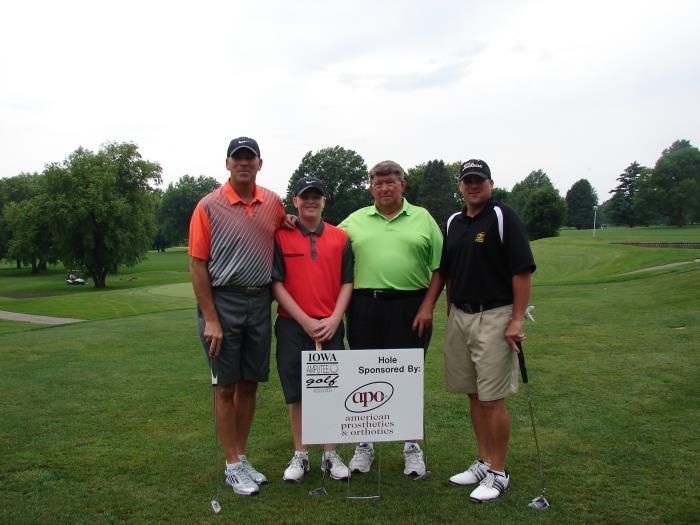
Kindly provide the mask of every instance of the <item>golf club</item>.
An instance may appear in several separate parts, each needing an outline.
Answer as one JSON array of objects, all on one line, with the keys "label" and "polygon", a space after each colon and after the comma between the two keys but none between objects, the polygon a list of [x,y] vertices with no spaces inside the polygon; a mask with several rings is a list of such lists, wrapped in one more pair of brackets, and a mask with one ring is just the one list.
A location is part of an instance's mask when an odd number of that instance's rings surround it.
[{"label": "golf club", "polygon": [[[425,473],[414,478],[413,477],[413,481],[419,481],[431,479],[430,478],[432,474],[430,470],[428,465],[427,452],[428,445],[427,444],[427,439],[425,435],[425,429],[424,427],[423,448],[423,456],[425,467]],[[425,422],[424,425],[425,428]]]},{"label": "golf club", "polygon": [[381,442],[378,442],[376,449],[378,450],[377,457],[377,489],[378,493],[376,495],[360,496],[351,496],[351,481],[353,477],[352,475],[348,477],[347,489],[346,500],[366,500],[381,499]]},{"label": "golf club", "polygon": [[415,477],[413,481],[420,480],[426,480],[430,478],[432,474],[429,468],[427,456],[428,456],[427,451],[428,447],[425,420],[425,410],[423,416],[423,456],[424,460],[425,470],[424,474]]},{"label": "golf club", "polygon": [[534,418],[533,408],[528,386],[528,378],[524,353],[521,342],[516,342],[519,351],[517,355],[523,383],[525,388],[529,411],[533,432],[536,448],[542,491],[540,495],[532,499],[528,506],[535,509],[544,509],[548,508],[550,504],[545,496],[546,491],[540,449],[538,441]]},{"label": "golf club", "polygon": [[322,479],[320,487],[315,488],[309,491],[309,495],[314,496],[324,496],[329,495],[325,487],[326,475],[330,468],[330,466],[323,465],[322,472]]},{"label": "golf club", "polygon": [[209,356],[210,367],[212,379],[212,383],[211,387],[212,391],[213,421],[214,445],[214,459],[215,473],[212,479],[212,493],[214,497],[210,502],[211,507],[214,513],[217,514],[221,511],[221,506],[219,502],[220,487],[216,480],[217,476],[218,448],[219,444],[218,443],[217,422],[216,413],[216,388],[213,379],[215,377],[213,368],[214,364],[213,358]]}]

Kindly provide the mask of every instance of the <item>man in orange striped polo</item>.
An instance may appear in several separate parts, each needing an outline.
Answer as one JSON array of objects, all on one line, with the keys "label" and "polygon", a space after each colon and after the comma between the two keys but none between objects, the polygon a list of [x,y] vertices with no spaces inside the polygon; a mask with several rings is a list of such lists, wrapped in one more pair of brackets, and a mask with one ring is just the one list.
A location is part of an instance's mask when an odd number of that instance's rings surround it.
[{"label": "man in orange striped polo", "polygon": [[190,268],[194,290],[198,305],[200,338],[209,360],[212,383],[215,389],[216,427],[226,458],[225,481],[237,495],[255,495],[268,478],[253,468],[245,455],[248,438],[255,410],[258,381],[268,381],[271,337],[271,272],[275,231],[283,222],[284,210],[280,197],[273,192],[256,184],[256,177],[262,166],[259,146],[253,138],[240,137],[231,141],[227,150],[226,167],[230,174],[229,180],[221,187],[207,195],[198,203],[191,219],[189,241]]}]

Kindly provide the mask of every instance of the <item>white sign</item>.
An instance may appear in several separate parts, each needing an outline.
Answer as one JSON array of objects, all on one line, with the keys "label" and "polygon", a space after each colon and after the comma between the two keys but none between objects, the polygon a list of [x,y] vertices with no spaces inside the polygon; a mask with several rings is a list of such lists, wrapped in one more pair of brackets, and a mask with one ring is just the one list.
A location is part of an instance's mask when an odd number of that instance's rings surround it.
[{"label": "white sign", "polygon": [[422,348],[407,349],[302,351],[302,441],[306,444],[347,443],[414,440],[423,438],[423,378],[424,352]]}]

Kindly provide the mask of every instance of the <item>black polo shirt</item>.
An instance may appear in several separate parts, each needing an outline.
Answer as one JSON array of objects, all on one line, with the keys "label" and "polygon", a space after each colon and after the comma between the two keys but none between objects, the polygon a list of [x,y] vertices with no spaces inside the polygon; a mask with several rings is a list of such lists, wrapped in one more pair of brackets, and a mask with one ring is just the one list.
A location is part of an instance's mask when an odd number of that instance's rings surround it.
[{"label": "black polo shirt", "polygon": [[[466,208],[452,218],[443,247],[440,270],[442,277],[450,281],[450,302],[454,304],[469,303],[475,304],[512,303],[513,298],[512,281],[513,275],[526,272],[534,272],[536,267],[523,223],[513,209],[499,202],[490,199],[479,214],[473,218],[467,217]],[[500,237],[498,220],[493,206],[497,206],[502,210],[503,220],[503,241]]]}]

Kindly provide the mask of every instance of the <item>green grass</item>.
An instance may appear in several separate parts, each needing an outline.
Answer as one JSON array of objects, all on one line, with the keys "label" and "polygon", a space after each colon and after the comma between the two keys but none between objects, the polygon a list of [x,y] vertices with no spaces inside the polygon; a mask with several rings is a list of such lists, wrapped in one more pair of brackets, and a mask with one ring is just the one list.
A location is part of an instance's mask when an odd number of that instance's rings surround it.
[{"label": "green grass", "polygon": [[[92,320],[74,325],[39,327],[0,321],[0,522],[5,523],[278,523],[455,523],[488,520],[495,523],[690,523],[698,520],[700,402],[698,340],[700,333],[700,265],[695,263],[620,277],[631,270],[697,258],[699,251],[621,247],[566,231],[560,238],[534,242],[538,266],[533,293],[536,323],[527,325],[526,349],[533,402],[551,508],[541,512],[527,508],[527,502],[540,492],[536,456],[524,390],[508,400],[513,424],[509,460],[513,483],[511,492],[496,505],[475,506],[467,502],[468,491],[447,486],[446,479],[469,463],[475,450],[464,398],[444,392],[442,349],[445,325],[443,302],[437,306],[433,341],[427,357],[425,383],[427,447],[433,478],[423,483],[404,480],[399,443],[382,445],[383,499],[371,502],[346,503],[344,484],[328,482],[329,497],[312,499],[307,492],[320,484],[317,448],[312,451],[313,472],[300,484],[285,484],[280,477],[292,450],[286,409],[272,358],[271,381],[260,387],[258,409],[250,440],[249,456],[272,480],[257,498],[238,498],[221,486],[223,461],[214,443],[206,362],[197,339],[191,287],[180,276],[184,256],[157,259],[153,253],[138,267],[109,279],[110,290],[71,289],[60,295],[2,300],[1,309],[49,315],[53,312]],[[53,277],[10,276],[34,285],[37,291],[50,292]],[[354,493],[373,493],[373,475],[355,478]],[[637,229],[622,232],[631,240],[648,240],[657,230]],[[223,512],[215,516],[207,504],[218,487]],[[698,229],[667,230],[693,236]],[[339,450],[347,459],[352,448],[344,444]],[[117,279],[129,275],[137,277],[118,286]]]}]

